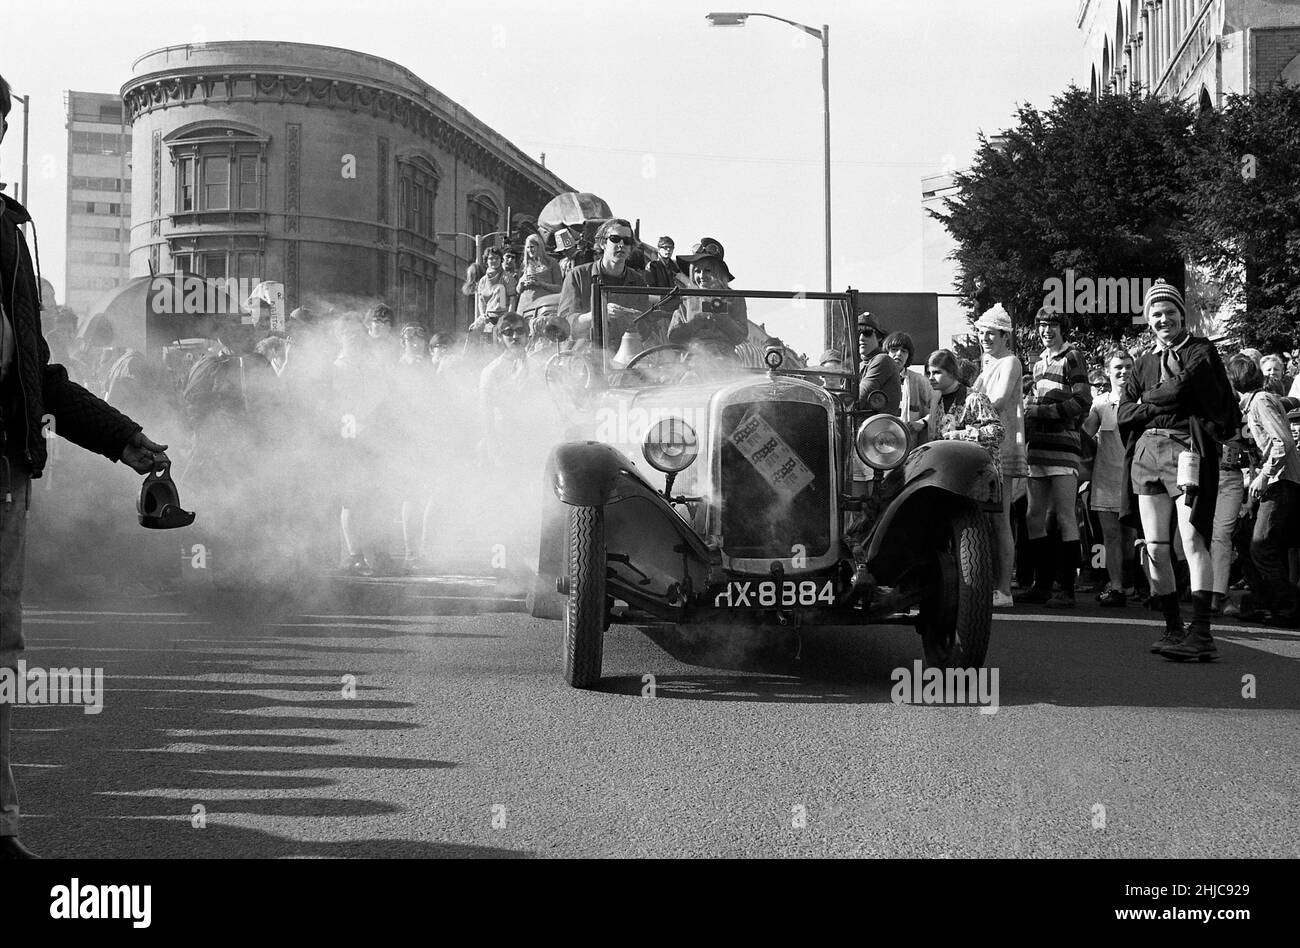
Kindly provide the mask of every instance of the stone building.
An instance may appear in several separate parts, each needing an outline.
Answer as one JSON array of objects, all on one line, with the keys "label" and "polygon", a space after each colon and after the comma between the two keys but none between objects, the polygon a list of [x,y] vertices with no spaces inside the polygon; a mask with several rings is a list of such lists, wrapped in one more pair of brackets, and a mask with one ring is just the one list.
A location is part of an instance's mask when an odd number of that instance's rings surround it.
[{"label": "stone building", "polygon": [[[338,48],[293,43],[238,41],[167,47],[141,55],[121,91],[135,143],[131,182],[136,196],[131,218],[130,275],[181,272],[202,276],[282,281],[288,304],[360,309],[379,299],[393,305],[401,321],[417,321],[437,330],[463,329],[468,322],[458,289],[474,252],[471,236],[491,233],[534,217],[553,195],[573,189],[496,132],[402,66],[376,56]],[[438,240],[438,232],[466,235]]]},{"label": "stone building", "polygon": [[1075,25],[1083,32],[1091,59],[1089,78],[1091,91],[1097,95],[1108,89],[1125,89],[1137,82],[1148,93],[1197,103],[1203,108],[1219,107],[1226,95],[1263,89],[1283,79],[1300,83],[1300,5],[1293,0],[1080,0]]}]

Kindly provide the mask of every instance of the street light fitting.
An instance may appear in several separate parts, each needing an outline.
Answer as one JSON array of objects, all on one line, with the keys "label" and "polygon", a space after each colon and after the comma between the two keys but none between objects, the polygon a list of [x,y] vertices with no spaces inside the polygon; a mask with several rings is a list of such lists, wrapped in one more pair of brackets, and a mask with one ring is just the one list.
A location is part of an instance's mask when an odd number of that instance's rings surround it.
[{"label": "street light fitting", "polygon": [[796,28],[826,44],[827,38],[825,28],[820,29],[782,17],[764,13],[746,12],[715,12],[705,15],[711,26],[718,26],[735,27],[744,26],[749,17],[759,17],[776,20]]}]

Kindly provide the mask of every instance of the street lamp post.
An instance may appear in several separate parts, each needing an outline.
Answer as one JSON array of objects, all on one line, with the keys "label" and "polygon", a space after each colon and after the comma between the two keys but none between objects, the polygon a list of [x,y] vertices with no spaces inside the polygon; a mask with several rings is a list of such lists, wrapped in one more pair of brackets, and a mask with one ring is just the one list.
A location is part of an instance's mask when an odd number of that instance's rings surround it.
[{"label": "street lamp post", "polygon": [[[28,166],[29,120],[29,114],[30,96],[19,96],[11,92],[11,100],[21,102],[23,106],[23,127],[22,131],[21,190],[18,200],[25,207],[28,200],[28,179],[29,175]],[[25,233],[27,225],[22,225]]]},{"label": "street lamp post", "polygon": [[[822,49],[823,119],[824,135],[824,199],[825,289],[827,293],[833,292],[832,259],[830,125],[829,66],[829,26],[824,23],[820,29],[770,14],[747,12],[713,12],[706,15],[711,26],[743,26],[749,17],[762,17],[777,20],[798,29],[820,41]],[[833,331],[831,314],[828,305],[825,331],[828,346]]]}]

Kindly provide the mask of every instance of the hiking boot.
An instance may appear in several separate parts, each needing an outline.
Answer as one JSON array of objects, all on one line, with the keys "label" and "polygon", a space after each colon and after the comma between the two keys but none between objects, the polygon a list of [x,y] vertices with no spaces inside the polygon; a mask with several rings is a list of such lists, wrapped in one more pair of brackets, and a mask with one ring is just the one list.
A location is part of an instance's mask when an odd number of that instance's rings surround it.
[{"label": "hiking boot", "polygon": [[1076,600],[1073,592],[1062,590],[1049,598],[1044,604],[1046,608],[1057,609],[1072,609],[1076,608]]},{"label": "hiking boot", "polygon": [[1165,649],[1179,645],[1184,640],[1186,633],[1182,621],[1176,592],[1163,596],[1152,596],[1150,601],[1154,604],[1158,611],[1162,611],[1165,619],[1166,627],[1164,635],[1156,642],[1151,645],[1149,651],[1153,654],[1162,654]]},{"label": "hiking boot", "polygon": [[1265,624],[1271,627],[1291,629],[1296,629],[1300,628],[1300,610],[1294,610],[1274,612],[1266,618]]},{"label": "hiking boot", "polygon": [[1187,634],[1179,643],[1160,649],[1159,654],[1167,659],[1180,662],[1193,660],[1212,661],[1219,657],[1216,645],[1208,629],[1189,628]]},{"label": "hiking boot", "polygon": [[1106,608],[1127,607],[1127,597],[1122,591],[1112,587],[1107,589],[1096,597],[1099,605]]},{"label": "hiking boot", "polygon": [[1198,590],[1191,593],[1194,606],[1193,618],[1188,627],[1187,634],[1180,643],[1161,649],[1159,655],[1173,661],[1211,661],[1218,658],[1217,648],[1210,632],[1210,622],[1212,599],[1212,592]]},{"label": "hiking boot", "polygon": [[1054,597],[1051,588],[1042,586],[1036,584],[1025,591],[1014,596],[1014,602],[1017,604],[1044,604]]}]

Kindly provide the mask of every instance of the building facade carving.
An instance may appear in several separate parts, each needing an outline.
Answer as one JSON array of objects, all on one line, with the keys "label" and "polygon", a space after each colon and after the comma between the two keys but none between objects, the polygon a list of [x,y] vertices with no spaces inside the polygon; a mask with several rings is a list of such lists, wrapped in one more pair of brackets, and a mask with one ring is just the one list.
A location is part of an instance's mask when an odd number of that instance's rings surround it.
[{"label": "building facade carving", "polygon": [[[439,329],[460,328],[459,286],[473,246],[463,239],[438,241],[437,233],[484,233],[504,228],[506,213],[533,216],[557,193],[573,189],[489,127],[398,64],[355,51],[294,43],[227,42],[163,48],[141,56],[121,91],[131,129],[159,145],[150,169],[138,164],[139,188],[152,183],[152,202],[137,208],[131,223],[131,275],[149,273],[148,261],[157,257],[162,273],[179,269],[205,276],[251,277],[284,281],[289,305],[356,306],[383,299],[399,311],[399,317]],[[487,228],[483,207],[497,214]]]},{"label": "building facade carving", "polygon": [[1300,5],[1291,0],[1080,0],[1075,25],[1085,36],[1090,58],[1087,68],[1093,95],[1138,86],[1148,93],[1194,103],[1203,108],[1219,107],[1227,96],[1265,88],[1285,78],[1300,77]]}]

